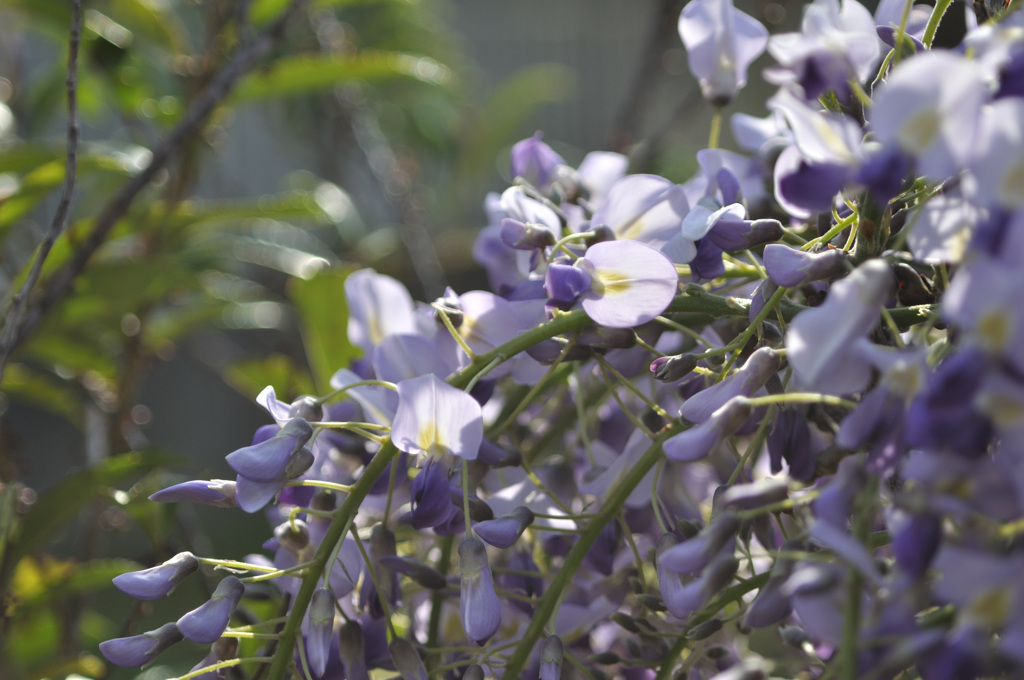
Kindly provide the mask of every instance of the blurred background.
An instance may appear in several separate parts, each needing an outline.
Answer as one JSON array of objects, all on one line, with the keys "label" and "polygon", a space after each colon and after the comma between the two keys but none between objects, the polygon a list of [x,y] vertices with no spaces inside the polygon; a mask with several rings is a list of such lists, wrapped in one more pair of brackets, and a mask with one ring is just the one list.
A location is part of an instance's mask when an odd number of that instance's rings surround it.
[{"label": "blurred background", "polygon": [[[162,139],[182,127],[192,109],[235,58],[266,37],[269,49],[193,133],[184,136],[151,182],[120,215],[67,294],[58,297],[9,357],[0,388],[0,676],[6,680],[78,676],[161,679],[186,672],[206,651],[181,644],[143,672],[107,668],[95,647],[101,640],[148,630],[202,602],[211,585],[197,581],[171,601],[142,605],[110,587],[111,576],[163,561],[182,549],[224,559],[258,551],[269,532],[263,516],[208,508],[161,506],[144,501],[151,492],[186,479],[232,477],[223,456],[250,443],[253,430],[271,420],[253,399],[269,383],[283,399],[325,391],[326,378],[355,354],[345,339],[344,273],[367,266],[402,280],[419,300],[431,300],[449,284],[459,292],[487,286],[471,255],[486,193],[509,185],[508,152],[513,143],[538,131],[573,166],[591,149],[628,153],[632,172],[655,172],[681,183],[696,169],[693,153],[706,145],[711,115],[689,70],[676,28],[681,0],[312,0],[267,38],[291,0],[84,0],[76,87],[81,120],[77,180],[68,227],[56,241],[34,293],[49,294],[119,190],[148,165]],[[23,282],[61,199],[67,132],[66,80],[71,13],[69,0],[0,0],[0,285],[7,324],[12,322],[10,299]],[[736,3],[775,32],[796,29],[803,3],[757,0]],[[764,58],[751,69],[751,84],[727,110],[765,114]]]}]

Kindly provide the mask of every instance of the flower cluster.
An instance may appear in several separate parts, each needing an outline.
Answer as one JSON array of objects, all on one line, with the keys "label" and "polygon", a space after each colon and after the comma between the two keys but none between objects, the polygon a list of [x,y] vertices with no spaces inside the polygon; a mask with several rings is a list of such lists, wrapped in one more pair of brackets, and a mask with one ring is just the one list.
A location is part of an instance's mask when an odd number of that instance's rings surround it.
[{"label": "flower cluster", "polygon": [[[267,677],[366,678],[373,668],[395,669],[404,678],[560,677],[695,678],[817,677],[938,679],[1024,676],[1024,394],[1024,270],[1015,264],[1024,253],[1024,11],[972,25],[958,51],[929,47],[948,1],[933,9],[883,1],[874,16],[855,0],[814,0],[798,33],[772,36],[728,0],[691,0],[678,21],[692,70],[718,113],[745,82],[749,64],[766,49],[777,62],[765,75],[779,86],[765,120],[734,114],[733,135],[749,156],[712,147],[697,153],[700,171],[682,185],[655,175],[629,174],[626,156],[595,151],[573,168],[537,135],[512,147],[513,186],[485,201],[489,219],[473,249],[494,290],[447,293],[431,304],[416,303],[399,281],[366,269],[347,277],[348,338],[364,355],[335,373],[331,393],[282,403],[270,387],[258,399],[275,421],[227,458],[237,480],[191,481],[156,493],[156,502],[194,502],[266,512],[275,528],[264,554],[229,563],[181,554],[159,567],[118,577],[117,587],[137,599],[160,598],[202,562],[256,573],[222,579],[209,602],[154,631],[106,642],[101,650],[113,663],[139,667],[182,638],[214,646],[190,677],[250,661],[271,664]],[[231,613],[245,602],[246,584],[272,579],[287,597],[288,614],[266,657],[236,659]]]}]

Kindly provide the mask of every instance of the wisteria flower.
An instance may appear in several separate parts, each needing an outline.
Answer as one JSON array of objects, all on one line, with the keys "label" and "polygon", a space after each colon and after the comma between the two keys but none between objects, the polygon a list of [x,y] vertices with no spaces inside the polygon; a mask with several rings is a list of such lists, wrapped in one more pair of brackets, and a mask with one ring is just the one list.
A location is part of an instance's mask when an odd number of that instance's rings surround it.
[{"label": "wisteria flower", "polygon": [[967,59],[949,51],[930,51],[904,60],[876,91],[870,114],[871,128],[882,142],[900,149],[917,160],[919,173],[936,180],[942,180],[957,173],[978,158],[977,129],[987,95],[987,88],[981,67]]},{"label": "wisteria flower", "polygon": [[678,30],[687,51],[690,70],[699,81],[705,98],[717,105],[728,103],[745,84],[747,68],[765,49],[768,44],[768,32],[760,22],[735,8],[731,0],[693,0],[684,7],[679,19]]},{"label": "wisteria flower", "polygon": [[463,629],[468,639],[477,644],[482,645],[496,633],[501,623],[501,615],[500,602],[495,592],[490,568],[484,544],[478,538],[466,538],[458,547],[461,575],[460,610]]},{"label": "wisteria flower", "polygon": [[148,569],[121,574],[113,579],[113,584],[121,591],[139,600],[155,600],[166,596],[185,578],[198,569],[199,563],[196,557],[190,552],[183,552],[176,555],[162,564]]},{"label": "wisteria flower", "polygon": [[578,295],[582,307],[595,322],[613,328],[631,328],[650,321],[665,311],[673,300],[678,286],[678,276],[672,262],[663,254],[646,244],[636,241],[609,241],[590,246],[585,256],[563,271],[550,271],[548,278],[548,290],[563,296]]},{"label": "wisteria flower", "polygon": [[479,404],[470,394],[449,385],[431,374],[398,383],[399,404],[391,431],[392,440],[398,449],[407,453],[435,457],[445,455],[452,455],[468,460],[473,460],[477,457],[483,436],[482,412]]},{"label": "wisteria flower", "polygon": [[875,258],[864,263],[847,277],[833,284],[825,301],[821,306],[801,312],[791,324],[786,335],[787,357],[800,381],[809,388],[830,394],[844,394],[858,391],[866,387],[871,377],[869,360],[858,353],[855,341],[863,338],[879,323],[881,306],[891,293],[895,279],[888,264]]}]

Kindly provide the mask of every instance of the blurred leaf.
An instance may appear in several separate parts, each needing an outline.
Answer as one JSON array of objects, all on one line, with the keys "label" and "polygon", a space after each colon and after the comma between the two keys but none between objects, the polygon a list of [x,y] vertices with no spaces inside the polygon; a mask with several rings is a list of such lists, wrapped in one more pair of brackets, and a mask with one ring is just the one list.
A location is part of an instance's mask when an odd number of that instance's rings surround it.
[{"label": "blurred leaf", "polygon": [[330,377],[339,369],[345,367],[362,352],[350,343],[347,336],[348,314],[344,283],[351,269],[331,269],[322,271],[309,280],[292,280],[289,285],[289,297],[297,308],[300,319],[300,329],[318,393],[326,393]]},{"label": "blurred leaf", "polygon": [[[0,155],[0,172],[9,162],[9,169],[24,167],[32,160],[43,161],[22,177],[18,190],[0,202],[0,233],[25,216],[44,198],[63,184],[65,171],[65,162],[63,154],[57,155],[41,153],[27,148],[24,153],[9,160],[5,158],[6,154]],[[89,153],[80,155],[77,172],[80,179],[95,174],[105,174],[123,177],[131,174],[131,170],[125,158],[101,153]]]},{"label": "blurred leaf", "polygon": [[398,79],[408,79],[432,85],[443,85],[450,80],[450,72],[447,67],[430,58],[395,52],[364,51],[352,57],[332,54],[291,56],[277,60],[269,69],[248,75],[238,86],[229,101],[235,104],[261,99],[309,94],[329,89],[341,83],[357,81],[372,83],[388,82]]},{"label": "blurred leaf", "polygon": [[179,18],[179,12],[174,11],[174,4],[139,0],[109,0],[109,11],[112,18],[132,32],[134,45],[147,49],[157,46],[165,49],[173,55],[182,54],[188,50],[187,33]]},{"label": "blurred leaf", "polygon": [[[141,569],[142,565],[130,560],[120,559],[94,560],[81,564],[61,563],[64,567],[42,569],[40,564],[30,558],[21,561],[15,572],[14,587],[13,594],[16,598],[11,616],[16,619],[21,618],[41,607],[51,606],[68,598],[99,590],[113,588],[111,581],[115,577],[126,572]],[[18,592],[19,576],[27,566],[36,569],[35,581],[40,587],[30,592]],[[43,558],[42,565],[56,561]]]},{"label": "blurred leaf", "polygon": [[[56,655],[60,639],[60,623],[54,612],[46,609],[33,611],[17,625],[5,630],[5,651],[13,660],[14,664],[23,668],[42,663]],[[21,674],[16,671],[13,677],[18,678]]]},{"label": "blurred leaf", "polygon": [[[4,375],[3,390],[11,401],[30,404],[61,417],[77,426],[79,420],[80,396],[73,385],[68,384],[53,374],[39,372],[28,365],[21,363],[10,363]],[[2,517],[0,517],[0,527],[4,526]],[[2,550],[0,550],[0,564],[2,564]]]},{"label": "blurred leaf", "polygon": [[275,354],[270,356],[236,363],[226,369],[225,378],[247,397],[253,398],[268,385],[273,386],[277,395],[282,399],[305,394],[315,394],[315,389],[312,380],[305,369],[298,366],[287,355]]},{"label": "blurred leaf", "polygon": [[131,452],[107,459],[94,466],[73,472],[42,495],[22,518],[10,543],[3,568],[4,573],[8,573],[22,558],[34,552],[45,545],[57,531],[64,527],[89,504],[95,501],[112,502],[110,498],[112,488],[159,466],[169,464],[173,459],[166,455],[153,452]]},{"label": "blurred leaf", "polygon": [[312,192],[304,191],[296,191],[262,196],[251,200],[197,201],[183,201],[168,213],[166,205],[161,202],[153,202],[150,212],[154,219],[166,220],[169,227],[180,228],[214,222],[226,222],[257,218],[266,218],[282,220],[295,219],[310,219],[318,223],[328,223],[332,221],[329,215],[323,210]]}]

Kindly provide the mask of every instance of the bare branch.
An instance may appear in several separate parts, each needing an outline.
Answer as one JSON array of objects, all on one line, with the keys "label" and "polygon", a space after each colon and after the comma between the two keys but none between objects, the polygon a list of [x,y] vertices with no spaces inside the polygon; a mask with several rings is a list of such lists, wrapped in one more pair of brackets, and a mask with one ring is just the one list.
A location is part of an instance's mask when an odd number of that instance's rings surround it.
[{"label": "bare branch", "polygon": [[169,161],[185,140],[198,133],[202,125],[219,104],[230,94],[239,81],[274,45],[282,37],[288,21],[307,4],[308,0],[292,0],[288,9],[254,39],[242,47],[230,62],[214,77],[206,88],[193,103],[182,120],[157,146],[148,165],[124,184],[120,190],[106,205],[95,220],[92,231],[76,250],[66,265],[52,276],[44,290],[28,309],[23,318],[9,317],[5,325],[4,334],[5,340],[0,347],[0,367],[5,364],[11,352],[26,339],[43,320],[48,312],[71,292],[75,281],[82,272],[93,255],[105,241],[113,227],[126,213],[137,196]]},{"label": "bare branch", "polygon": [[10,353],[17,341],[17,329],[31,291],[40,278],[45,261],[57,239],[65,229],[76,184],[79,129],[77,91],[78,57],[82,25],[81,0],[72,0],[67,73],[65,83],[68,115],[65,173],[61,195],[51,223],[37,251],[30,270],[21,288],[12,298],[4,316],[6,320],[0,339],[0,378],[1,382]]}]

